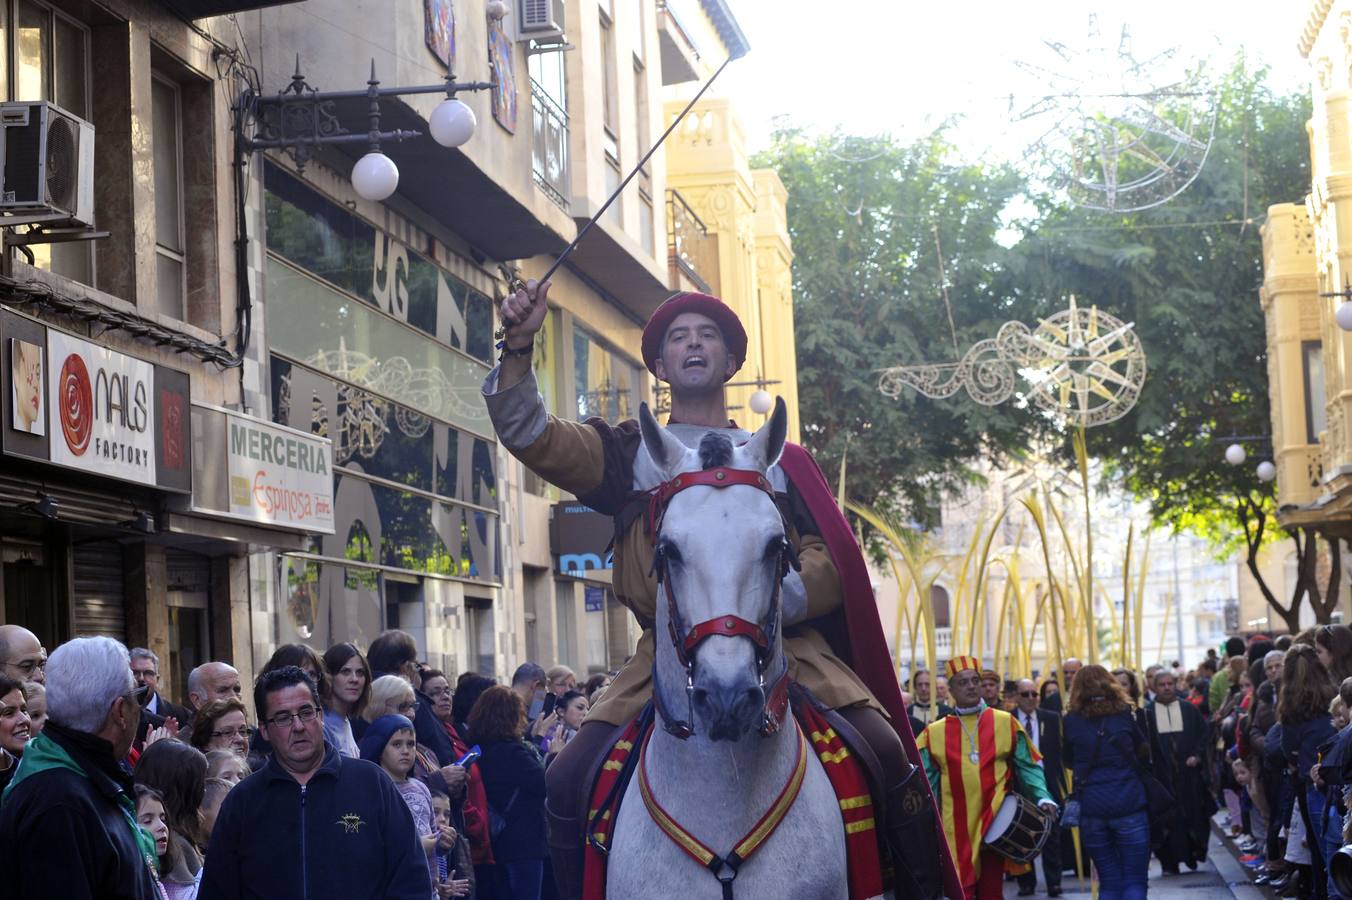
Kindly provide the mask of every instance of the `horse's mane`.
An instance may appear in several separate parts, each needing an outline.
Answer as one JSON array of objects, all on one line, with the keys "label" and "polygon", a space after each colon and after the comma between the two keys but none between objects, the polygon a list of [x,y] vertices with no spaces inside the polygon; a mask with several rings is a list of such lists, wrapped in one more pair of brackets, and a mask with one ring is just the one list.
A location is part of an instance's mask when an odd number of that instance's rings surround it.
[{"label": "horse's mane", "polygon": [[733,458],[733,445],[731,439],[726,435],[714,432],[708,432],[702,438],[698,449],[702,469],[706,469],[730,465]]}]

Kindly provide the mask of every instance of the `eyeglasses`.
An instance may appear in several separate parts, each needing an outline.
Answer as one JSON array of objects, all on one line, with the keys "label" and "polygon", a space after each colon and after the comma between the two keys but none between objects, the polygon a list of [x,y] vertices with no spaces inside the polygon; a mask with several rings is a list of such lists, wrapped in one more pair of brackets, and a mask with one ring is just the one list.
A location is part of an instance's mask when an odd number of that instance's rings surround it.
[{"label": "eyeglasses", "polygon": [[249,732],[247,726],[236,727],[238,728],[220,730],[211,732],[211,737],[216,738],[226,738],[230,739],[247,737]]},{"label": "eyeglasses", "polygon": [[294,721],[299,720],[303,725],[315,720],[320,711],[314,707],[306,705],[297,710],[294,714],[290,712],[280,712],[266,720],[274,727],[281,729],[292,727]]},{"label": "eyeglasses", "polygon": [[45,671],[48,659],[44,656],[37,660],[27,660],[17,663],[5,663],[5,665],[18,669],[23,675],[26,678],[30,677],[35,671],[40,669]]},{"label": "eyeglasses", "polygon": [[415,699],[414,701],[398,704],[397,709],[401,712],[407,712],[415,711],[419,705]]},{"label": "eyeglasses", "polygon": [[1025,698],[1038,698],[1038,691],[1020,691],[1018,696]]},{"label": "eyeglasses", "polygon": [[453,692],[450,686],[427,692],[428,697],[433,700],[438,699],[444,696],[453,696]]}]

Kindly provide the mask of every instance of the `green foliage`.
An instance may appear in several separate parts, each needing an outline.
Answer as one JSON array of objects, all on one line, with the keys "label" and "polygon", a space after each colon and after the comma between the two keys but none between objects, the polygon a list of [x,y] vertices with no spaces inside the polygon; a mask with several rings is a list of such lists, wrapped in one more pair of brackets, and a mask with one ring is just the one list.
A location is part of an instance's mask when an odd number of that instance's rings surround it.
[{"label": "green foliage", "polygon": [[887,512],[899,512],[931,524],[937,517],[937,499],[974,479],[969,461],[1023,447],[1036,427],[1027,415],[1011,408],[989,408],[959,401],[932,401],[911,392],[894,402],[878,394],[876,369],[906,363],[951,361],[956,358],[940,274],[945,274],[957,344],[962,348],[995,333],[1017,302],[999,287],[1007,253],[997,242],[1001,212],[1023,187],[1010,169],[957,164],[941,130],[908,146],[888,139],[811,138],[798,131],[781,131],[756,164],[775,168],[789,190],[788,226],[795,248],[794,287],[800,403],[804,440],[828,472],[835,473],[848,446],[848,499]]},{"label": "green foliage", "polygon": [[[1076,209],[1057,196],[1034,194],[1011,169],[987,164],[960,164],[942,129],[909,145],[887,139],[813,138],[794,130],[781,131],[756,164],[775,167],[789,190],[789,228],[795,251],[795,319],[804,441],[833,476],[848,445],[848,500],[931,524],[942,496],[975,480],[972,461],[1018,454],[1037,437],[1050,438],[1070,456],[1070,441],[1053,424],[1011,403],[988,409],[960,396],[935,402],[908,390],[897,402],[879,395],[876,369],[892,365],[952,361],[1011,318],[1030,323],[1065,306],[1070,295],[1134,323],[1147,352],[1149,374],[1137,407],[1123,419],[1089,431],[1089,450],[1135,494],[1150,501],[1156,523],[1203,533],[1224,548],[1244,541],[1234,510],[1241,497],[1251,513],[1272,511],[1271,491],[1257,482],[1253,467],[1267,450],[1249,443],[1251,463],[1231,468],[1222,457],[1228,435],[1269,435],[1264,324],[1257,296],[1262,276],[1259,226],[1269,204],[1302,200],[1310,185],[1305,124],[1310,112],[1308,95],[1277,96],[1239,59],[1221,81],[1215,139],[1201,174],[1181,195],[1154,209],[1126,215]],[[1002,215],[1030,199],[1036,212],[1010,243]],[[946,282],[956,343],[943,297]],[[1267,514],[1264,536],[1276,530]]]},{"label": "green foliage", "polygon": [[[1264,321],[1257,296],[1263,275],[1259,224],[1271,203],[1301,201],[1309,188],[1308,146],[1303,128],[1310,114],[1309,95],[1276,96],[1264,86],[1264,73],[1248,71],[1240,59],[1222,80],[1215,138],[1201,174],[1182,194],[1157,208],[1116,216],[1042,202],[1041,213],[1014,250],[1021,257],[1016,288],[1056,299],[1074,293],[1082,306],[1093,303],[1136,325],[1147,354],[1149,374],[1137,406],[1124,419],[1089,431],[1090,454],[1104,460],[1136,496],[1149,500],[1156,523],[1201,533],[1229,552],[1243,541],[1234,516],[1238,498],[1271,511],[1271,491],[1257,481],[1254,465],[1270,451],[1263,443],[1247,443],[1251,461],[1235,468],[1222,458],[1230,436],[1262,436],[1270,433]],[[1277,533],[1269,516],[1267,538]]]}]

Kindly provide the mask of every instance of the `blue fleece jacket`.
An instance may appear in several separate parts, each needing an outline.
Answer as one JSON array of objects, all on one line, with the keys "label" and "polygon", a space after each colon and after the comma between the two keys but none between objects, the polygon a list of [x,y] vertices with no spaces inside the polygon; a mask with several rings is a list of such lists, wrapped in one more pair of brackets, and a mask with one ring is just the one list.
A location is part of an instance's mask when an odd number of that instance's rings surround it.
[{"label": "blue fleece jacket", "polygon": [[323,763],[303,787],[273,759],[230,791],[223,802],[208,849],[198,900],[260,900],[285,897],[297,900],[323,900],[340,897],[427,900],[430,894],[427,864],[409,809],[389,777],[377,766],[365,760],[342,757],[329,746]]},{"label": "blue fleece jacket", "polygon": [[[1079,795],[1082,815],[1100,818],[1117,818],[1144,810],[1148,803],[1144,787],[1128,754],[1135,752],[1138,745],[1145,742],[1130,711],[1101,717],[1086,718],[1076,713],[1068,713],[1063,720],[1063,754],[1073,773],[1073,791]],[[1095,746],[1100,747],[1095,758]]]}]

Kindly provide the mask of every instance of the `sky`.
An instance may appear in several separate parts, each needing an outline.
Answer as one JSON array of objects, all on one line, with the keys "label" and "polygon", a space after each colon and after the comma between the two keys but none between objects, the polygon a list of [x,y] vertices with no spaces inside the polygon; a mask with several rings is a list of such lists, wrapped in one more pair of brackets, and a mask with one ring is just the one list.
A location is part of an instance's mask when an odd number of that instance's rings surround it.
[{"label": "sky", "polygon": [[1252,65],[1268,64],[1275,84],[1300,90],[1308,85],[1308,65],[1295,46],[1310,5],[1309,0],[1142,0],[1088,3],[1071,0],[947,0],[921,3],[914,0],[847,0],[831,4],[813,0],[734,0],[731,5],[752,50],[725,70],[716,92],[734,99],[753,151],[767,146],[777,117],[812,131],[870,136],[886,133],[905,139],[924,133],[952,115],[962,116],[961,138],[969,153],[1006,152],[1022,139],[1010,130],[1010,110],[1026,108],[1025,98],[1038,96],[1046,81],[1021,69],[1015,61],[1057,69],[1061,60],[1043,41],[1057,41],[1074,50],[1091,46],[1089,16],[1097,12],[1101,33],[1112,37],[1099,43],[1115,50],[1123,24],[1130,30],[1133,56],[1138,62],[1175,47],[1178,61],[1210,57],[1225,65],[1241,47]]}]

